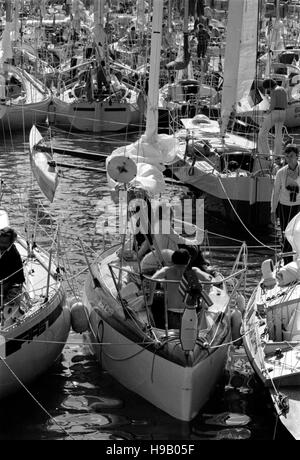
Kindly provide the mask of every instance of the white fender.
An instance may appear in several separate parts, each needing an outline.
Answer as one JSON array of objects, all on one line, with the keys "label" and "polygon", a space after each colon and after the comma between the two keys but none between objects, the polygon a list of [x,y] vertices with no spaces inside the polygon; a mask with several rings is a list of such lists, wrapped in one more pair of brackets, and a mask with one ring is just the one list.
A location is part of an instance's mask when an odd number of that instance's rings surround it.
[{"label": "white fender", "polygon": [[236,307],[241,313],[243,315],[245,311],[246,306],[246,302],[245,298],[243,294],[238,293],[236,296]]},{"label": "white fender", "polygon": [[238,308],[234,308],[231,313],[231,329],[232,341],[233,339],[235,345],[241,345],[242,340],[241,337],[242,314],[239,310]]},{"label": "white fender", "polygon": [[272,289],[276,284],[276,278],[274,272],[274,266],[273,261],[272,259],[268,259],[264,261],[263,260],[261,268],[263,279],[263,283],[265,288]]}]

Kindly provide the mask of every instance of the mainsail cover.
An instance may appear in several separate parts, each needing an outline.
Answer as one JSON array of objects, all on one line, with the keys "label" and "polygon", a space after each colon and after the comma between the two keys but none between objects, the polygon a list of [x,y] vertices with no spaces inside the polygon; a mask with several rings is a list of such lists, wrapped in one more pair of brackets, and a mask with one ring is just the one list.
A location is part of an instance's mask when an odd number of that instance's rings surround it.
[{"label": "mainsail cover", "polygon": [[224,78],[222,94],[221,115],[221,133],[223,136],[227,128],[231,113],[235,110],[236,103],[245,97],[248,97],[256,72],[257,44],[258,0],[230,0],[229,5],[227,30],[225,54]]},{"label": "mainsail cover", "polygon": [[58,175],[56,167],[53,165],[49,164],[49,162],[53,161],[52,155],[50,153],[39,150],[39,145],[43,138],[38,130],[34,124],[31,129],[29,137],[31,169],[38,183],[41,190],[44,194],[49,200],[51,202],[53,201],[58,183]]},{"label": "mainsail cover", "polygon": [[[170,164],[175,160],[179,146],[179,142],[175,137],[164,134],[158,134],[155,138],[155,140],[152,139],[148,140],[147,136],[143,135],[139,140],[127,146],[123,146],[116,149],[106,158],[106,166],[114,156],[125,156],[134,160],[137,166],[137,176],[129,183],[132,186],[141,188],[154,195],[163,192],[165,188],[165,182],[162,172],[165,168],[165,165]],[[114,189],[117,185],[115,181],[107,174],[108,183],[111,189]]]}]

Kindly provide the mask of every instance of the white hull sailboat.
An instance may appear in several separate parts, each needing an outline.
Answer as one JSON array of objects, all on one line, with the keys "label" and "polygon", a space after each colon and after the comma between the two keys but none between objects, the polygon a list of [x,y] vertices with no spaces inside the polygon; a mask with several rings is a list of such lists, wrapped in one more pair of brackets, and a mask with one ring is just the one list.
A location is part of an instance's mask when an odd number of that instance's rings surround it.
[{"label": "white hull sailboat", "polygon": [[[255,153],[255,143],[241,136],[227,132],[224,140],[219,135],[219,127],[218,122],[210,120],[202,115],[189,119],[181,119],[185,128],[177,132],[176,137],[181,141],[177,153],[177,160],[170,168],[171,172],[181,181],[205,193],[204,198],[210,212],[221,216],[228,221],[243,227],[263,226],[269,224],[270,202],[273,184],[273,178],[270,172],[270,161],[259,158]],[[186,132],[189,132],[188,146],[186,142]],[[231,169],[230,162],[239,165]]]},{"label": "white hull sailboat", "polygon": [[27,242],[23,238],[17,237],[16,246],[22,258],[25,280],[21,294],[7,302],[1,304],[0,346],[0,398],[3,398],[23,388],[51,367],[61,353],[68,336],[70,328],[70,312],[66,305],[66,296],[56,271],[56,267],[47,253],[38,247],[33,249],[28,253]]},{"label": "white hull sailboat", "polygon": [[12,7],[9,1],[6,4],[6,22],[0,44],[0,125],[3,130],[8,130],[12,132],[19,130],[30,128],[33,123],[44,123],[47,117],[48,107],[51,100],[51,94],[48,88],[36,78],[29,73],[21,66],[13,65],[13,58],[19,53],[18,48],[14,52],[12,44],[13,42],[12,36],[16,40],[17,31],[14,29],[14,25],[12,17]]},{"label": "white hull sailboat", "polygon": [[[120,247],[107,250],[93,263],[92,270],[95,279],[99,280],[99,287],[94,287],[94,281],[90,275],[85,284],[83,302],[88,310],[90,328],[88,341],[101,365],[107,371],[128,389],[138,394],[168,414],[182,421],[191,421],[209,398],[224,368],[227,352],[227,344],[230,340],[231,334],[228,308],[229,296],[224,284],[222,289],[213,286],[209,294],[214,303],[207,311],[206,321],[210,326],[207,330],[199,331],[199,336],[211,343],[211,348],[202,347],[201,342],[196,344],[192,354],[186,354],[181,346],[179,330],[169,330],[167,336],[165,329],[154,328],[149,334],[146,310],[146,306],[136,313],[130,311],[130,315],[125,315],[108,266],[121,263],[115,251]],[[122,268],[136,271],[136,264]]]},{"label": "white hull sailboat", "polygon": [[106,36],[104,30],[104,19],[103,1],[94,1],[94,34],[95,56],[81,73],[80,78],[76,84],[71,83],[67,88],[61,88],[53,98],[53,105],[50,112],[50,121],[62,129],[96,133],[121,131],[130,128],[138,128],[142,122],[141,113],[138,102],[138,92],[119,81],[116,76],[110,73],[110,65],[104,48],[106,41]]},{"label": "white hull sailboat", "polygon": [[287,227],[285,233],[296,255],[294,261],[282,266],[279,262],[274,269],[271,259],[264,261],[262,265],[263,278],[254,291],[247,305],[243,320],[243,334],[244,346],[250,362],[257,376],[270,394],[273,403],[276,416],[295,439],[300,440],[300,392],[299,388],[300,380],[300,365],[299,361],[300,349],[300,292],[299,259],[300,249],[299,245],[300,225],[300,216],[298,213],[290,222]]},{"label": "white hull sailboat", "polygon": [[[7,67],[7,73],[9,80],[12,76],[18,83],[13,85],[3,83],[2,88],[4,93],[0,103],[1,108],[0,113],[0,122],[2,129],[13,131],[11,132],[30,128],[34,123],[41,124],[45,122],[47,117],[48,109],[51,99],[51,93],[44,85],[23,69],[9,65]],[[9,92],[13,87],[17,89],[17,92]]]},{"label": "white hull sailboat", "polygon": [[[129,240],[102,252],[92,263],[88,263],[89,273],[84,286],[83,301],[89,320],[89,329],[86,339],[101,365],[122,384],[168,414],[182,421],[190,421],[196,416],[211,394],[224,368],[231,335],[229,306],[231,298],[225,278],[219,273],[214,274],[202,288],[209,297],[202,301],[202,291],[189,307],[185,306],[179,319],[181,326],[177,328],[169,328],[168,293],[168,284],[174,283],[174,290],[180,284],[180,280],[157,280],[158,284],[150,277],[142,273],[140,263],[137,258],[137,247],[130,247],[133,241]],[[139,196],[153,197],[164,191],[164,182],[161,167],[163,163],[172,162],[175,156],[174,137],[157,134],[158,118],[158,94],[159,64],[156,58],[160,49],[163,0],[154,0],[153,7],[150,77],[148,98],[146,131],[139,141],[124,148],[117,148],[107,159],[108,183],[120,189],[125,183]],[[155,311],[164,316],[163,321],[156,316]],[[196,304],[201,309],[197,313]]]}]

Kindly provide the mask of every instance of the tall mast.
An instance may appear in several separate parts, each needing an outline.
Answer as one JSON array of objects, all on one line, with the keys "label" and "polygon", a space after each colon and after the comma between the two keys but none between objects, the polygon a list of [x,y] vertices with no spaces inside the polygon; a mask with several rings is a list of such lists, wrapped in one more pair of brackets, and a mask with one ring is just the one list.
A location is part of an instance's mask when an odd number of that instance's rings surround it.
[{"label": "tall mast", "polygon": [[155,142],[157,136],[158,126],[158,109],[159,87],[160,62],[161,58],[161,47],[162,29],[163,7],[163,0],[153,0],[153,7],[152,26],[151,41],[150,64],[150,70],[147,103],[146,124],[145,137],[148,142]]},{"label": "tall mast", "polygon": [[94,39],[101,59],[105,59],[105,58],[106,52],[105,54],[106,35],[104,29],[104,1],[102,0],[94,0]]},{"label": "tall mast", "polygon": [[[189,0],[185,0],[184,7],[184,15],[183,30],[184,52],[184,56],[186,55],[188,46],[188,35],[189,11]],[[188,78],[188,66],[186,66],[183,70],[183,74],[182,78]]]}]

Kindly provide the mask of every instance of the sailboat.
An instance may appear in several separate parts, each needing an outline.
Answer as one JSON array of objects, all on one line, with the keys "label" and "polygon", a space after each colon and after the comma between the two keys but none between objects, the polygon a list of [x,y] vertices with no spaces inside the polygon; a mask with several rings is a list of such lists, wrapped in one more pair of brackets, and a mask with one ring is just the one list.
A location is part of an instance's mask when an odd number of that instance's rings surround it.
[{"label": "sailboat", "polygon": [[240,228],[252,228],[263,227],[270,223],[270,201],[273,183],[272,163],[270,159],[257,155],[255,142],[244,137],[230,133],[228,126],[230,120],[234,115],[236,103],[249,95],[255,78],[258,6],[258,0],[230,0],[229,4],[223,87],[222,94],[221,125],[201,115],[197,115],[192,119],[183,120],[186,129],[185,136],[181,129],[177,135],[181,141],[181,147],[178,153],[179,162],[171,167],[175,176],[184,183],[189,184],[205,193],[208,208]]},{"label": "sailboat", "polygon": [[95,56],[91,59],[89,65],[80,74],[77,83],[71,85],[53,97],[53,107],[52,120],[55,125],[63,129],[99,133],[107,131],[115,132],[124,130],[129,127],[137,127],[141,124],[140,110],[138,104],[138,93],[133,89],[129,89],[124,83],[120,82],[116,75],[110,73],[109,64],[104,48],[106,38],[103,25],[103,3],[96,0],[94,2],[94,32]]},{"label": "sailboat", "polygon": [[293,248],[294,260],[286,265],[282,265],[282,258],[276,254],[277,262],[275,266],[272,259],[263,260],[261,268],[262,277],[248,302],[243,319],[243,336],[244,346],[250,362],[257,376],[270,394],[276,416],[295,439],[300,440],[300,392],[299,388],[300,378],[300,287],[299,264],[300,249],[299,245],[300,227],[300,214],[297,214],[288,224],[285,231],[285,235]]},{"label": "sailboat", "polygon": [[6,22],[1,41],[0,58],[0,122],[2,129],[13,132],[17,130],[26,129],[31,127],[33,123],[42,123],[46,121],[49,104],[51,100],[51,94],[47,87],[20,65],[16,65],[12,62],[16,56],[13,50],[12,43],[12,36],[16,37],[15,24],[12,17],[11,2],[6,2]]},{"label": "sailboat", "polygon": [[193,66],[191,59],[191,43],[189,25],[189,1],[185,0],[184,5],[183,40],[183,44],[181,33],[179,39],[178,54],[175,60],[168,62],[165,66],[169,75],[172,76],[174,81],[170,81],[161,88],[159,94],[159,114],[161,122],[160,127],[166,127],[167,123],[170,125],[173,121],[182,116],[189,117],[195,115],[203,105],[210,105],[211,100],[216,97],[217,91],[210,85],[204,83],[202,76],[199,81],[194,75]]},{"label": "sailboat", "polygon": [[[25,387],[39,376],[48,370],[59,357],[70,332],[71,316],[66,300],[66,294],[55,257],[56,233],[49,252],[38,245],[33,234],[32,240],[26,239],[11,228],[8,215],[5,210],[0,210],[0,270],[1,274],[0,289],[0,399],[4,398]],[[33,226],[37,229],[36,221]]]},{"label": "sailboat", "polygon": [[[137,255],[136,246],[128,234],[128,241],[125,233],[121,243],[98,254],[93,262],[88,262],[89,274],[85,282],[82,301],[87,311],[89,326],[86,340],[102,367],[122,384],[171,416],[183,421],[189,421],[194,418],[212,393],[224,367],[231,334],[229,305],[231,297],[226,280],[219,272],[207,279],[207,284],[203,284],[204,298],[198,299],[203,308],[198,316],[194,306],[186,307],[182,316],[180,329],[169,327],[167,304],[167,289],[178,288],[179,281],[165,283],[159,279],[159,287],[155,288],[151,276],[144,274]],[[156,196],[164,191],[163,164],[173,161],[176,150],[176,140],[171,136],[157,134],[158,118],[157,102],[158,98],[159,64],[156,57],[160,55],[163,0],[153,0],[153,7],[149,86],[146,131],[139,140],[125,148],[119,147],[107,159],[108,183],[119,190],[130,191],[134,198]],[[155,302],[164,317],[163,325],[154,318]],[[159,254],[153,234],[154,251]],[[158,254],[159,264],[165,264]],[[239,276],[233,271],[232,276]],[[126,215],[128,209],[125,201]]]},{"label": "sailboat", "polygon": [[258,78],[272,78],[280,85],[286,89],[288,100],[288,104],[286,112],[285,125],[288,129],[300,126],[300,119],[299,115],[300,109],[300,73],[299,60],[300,52],[299,47],[286,46],[286,39],[284,37],[284,32],[287,27],[280,18],[280,7],[279,0],[275,2],[276,15],[273,26],[271,17],[267,30],[270,33],[266,34],[268,51],[264,55],[260,57],[259,61],[261,64],[261,71],[258,75]]}]

